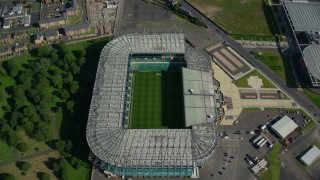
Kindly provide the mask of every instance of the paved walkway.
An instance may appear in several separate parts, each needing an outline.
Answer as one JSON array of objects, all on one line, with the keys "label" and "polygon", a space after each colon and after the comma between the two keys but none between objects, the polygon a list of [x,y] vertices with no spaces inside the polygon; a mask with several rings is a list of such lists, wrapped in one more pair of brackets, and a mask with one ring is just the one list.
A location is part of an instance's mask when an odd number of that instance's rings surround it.
[{"label": "paved walkway", "polygon": [[[231,98],[232,102],[233,108],[228,110],[226,106],[224,106],[225,114],[224,118],[221,122],[220,124],[223,125],[232,125],[235,119],[239,116],[242,111],[242,106],[240,100],[240,94],[238,88],[235,84],[232,83],[233,81],[216,63],[212,62],[212,68],[214,72],[214,76],[220,83],[220,87],[222,94],[223,92],[224,97],[227,96]],[[225,118],[229,116],[229,117],[233,115],[234,119],[227,119]]]}]

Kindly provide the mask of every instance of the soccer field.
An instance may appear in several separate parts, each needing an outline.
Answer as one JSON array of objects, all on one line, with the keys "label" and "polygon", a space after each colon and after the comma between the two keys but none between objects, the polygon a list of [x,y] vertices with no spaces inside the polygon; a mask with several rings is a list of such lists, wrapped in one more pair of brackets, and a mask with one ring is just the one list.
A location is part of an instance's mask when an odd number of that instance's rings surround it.
[{"label": "soccer field", "polygon": [[130,127],[133,128],[149,129],[174,128],[172,129],[180,128],[184,128],[184,122],[182,86],[182,78],[181,72],[158,71],[146,72],[138,71],[134,73],[133,95],[131,103],[131,112]]}]

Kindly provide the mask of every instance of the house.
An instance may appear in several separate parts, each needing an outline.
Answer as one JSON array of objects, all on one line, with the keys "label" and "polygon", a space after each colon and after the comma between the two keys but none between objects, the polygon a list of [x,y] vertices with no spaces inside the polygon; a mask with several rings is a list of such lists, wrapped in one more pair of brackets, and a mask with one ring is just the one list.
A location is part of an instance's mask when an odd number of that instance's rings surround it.
[{"label": "house", "polygon": [[25,32],[21,31],[16,31],[18,32],[13,33],[13,39],[17,40],[15,39],[21,39],[27,37],[27,34]]},{"label": "house", "polygon": [[10,41],[11,39],[11,35],[10,34],[7,34],[0,36],[0,42],[5,43]]},{"label": "house", "polygon": [[7,46],[0,48],[0,57],[3,58],[7,57],[12,54],[12,50],[11,46]]},{"label": "house", "polygon": [[61,2],[61,0],[42,0],[43,5],[44,4],[55,3]]},{"label": "house", "polygon": [[52,41],[58,39],[59,39],[59,35],[58,30],[47,30],[43,31],[39,31],[35,33],[34,38],[35,44],[41,44],[41,42],[45,40],[46,41]]},{"label": "house", "polygon": [[22,13],[23,12],[22,8],[23,9],[21,5],[17,5],[13,7],[12,8],[9,13],[9,15],[18,14]]},{"label": "house", "polygon": [[71,7],[70,7],[66,9],[67,15],[77,15],[77,0],[72,0]]},{"label": "house", "polygon": [[31,16],[31,15],[25,12],[23,13],[8,15],[4,15],[3,18],[3,27],[4,29],[8,29],[12,27],[13,26],[23,26],[27,27],[30,26]]},{"label": "house", "polygon": [[20,53],[21,53],[27,50],[28,49],[27,44],[28,43],[23,43],[25,42],[18,44],[15,45],[14,50],[15,52]]},{"label": "house", "polygon": [[39,21],[39,27],[43,29],[49,28],[51,27],[62,26],[66,24],[67,22],[67,14],[65,13],[63,13],[62,16],[56,18],[44,19]]},{"label": "house", "polygon": [[64,28],[65,34],[66,36],[71,37],[75,35],[78,35],[88,33],[90,30],[89,24],[87,23],[82,23],[84,24],[79,24],[67,26]]}]

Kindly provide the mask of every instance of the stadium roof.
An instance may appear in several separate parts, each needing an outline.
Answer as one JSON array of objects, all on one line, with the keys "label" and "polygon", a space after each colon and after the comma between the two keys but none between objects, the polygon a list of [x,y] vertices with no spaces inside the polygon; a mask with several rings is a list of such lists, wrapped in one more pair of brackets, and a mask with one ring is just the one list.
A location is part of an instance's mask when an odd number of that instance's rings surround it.
[{"label": "stadium roof", "polygon": [[212,75],[210,72],[206,72],[190,69],[184,68],[182,69],[183,79],[183,83],[185,114],[185,125],[188,127],[192,125],[200,124],[205,123],[213,123],[214,120],[216,116],[215,109],[216,108],[214,100],[214,95],[215,95],[213,86]]},{"label": "stadium roof", "polygon": [[320,3],[318,2],[301,2],[283,1],[283,5],[284,5],[295,31],[320,31]]},{"label": "stadium roof", "polygon": [[[184,54],[187,62],[187,67],[199,70],[205,70],[211,73],[211,67],[208,59],[197,50],[186,47],[183,33],[145,33],[143,34],[130,34],[119,36],[108,43],[103,49],[100,56],[88,119],[86,136],[88,144],[92,152],[89,158],[96,166],[114,173],[125,175],[150,176],[160,172],[161,176],[169,175],[182,176],[187,176],[194,164],[198,165],[211,156],[216,146],[215,128],[214,124],[201,124],[196,126],[192,126],[192,129],[127,129],[130,107],[130,88],[132,73],[129,67],[129,55],[135,53],[153,53],[157,54],[161,53]],[[174,172],[169,172],[168,167],[177,168]]]},{"label": "stadium roof", "polygon": [[302,162],[309,166],[316,160],[320,157],[320,150],[315,146],[314,146],[306,152],[300,159]]},{"label": "stadium roof", "polygon": [[272,128],[282,139],[289,135],[289,134],[295,130],[298,126],[292,119],[287,116],[284,116],[274,124],[271,126]]},{"label": "stadium roof", "polygon": [[305,63],[308,68],[309,73],[310,73],[318,79],[320,79],[320,45],[311,45],[307,47],[303,50],[303,58]]}]

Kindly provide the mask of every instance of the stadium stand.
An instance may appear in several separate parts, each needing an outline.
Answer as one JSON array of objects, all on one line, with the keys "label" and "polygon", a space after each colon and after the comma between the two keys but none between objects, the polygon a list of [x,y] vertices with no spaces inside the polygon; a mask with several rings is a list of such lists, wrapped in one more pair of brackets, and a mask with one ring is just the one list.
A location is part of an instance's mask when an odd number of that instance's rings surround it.
[{"label": "stadium stand", "polygon": [[[133,70],[168,70],[169,66],[176,68],[186,67],[198,71],[204,71],[209,74],[213,74],[211,68],[210,61],[207,56],[200,51],[186,46],[183,33],[148,33],[138,34],[134,33],[120,36],[109,42],[103,49],[100,56],[88,119],[86,136],[91,152],[88,159],[97,167],[103,170],[114,174],[126,176],[155,176],[159,177],[186,176],[194,176],[198,166],[211,156],[216,146],[216,131],[215,124],[223,115],[223,110],[220,105],[211,109],[219,112],[211,114],[215,115],[209,117],[214,120],[205,123],[193,125],[189,128],[181,129],[129,129],[128,126],[130,107],[130,98],[132,75]],[[223,101],[223,97],[217,86],[219,83],[210,76],[213,90],[212,94],[217,94],[214,103],[216,106],[218,101]]]}]

